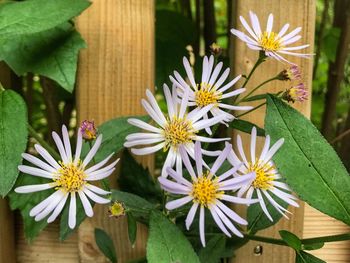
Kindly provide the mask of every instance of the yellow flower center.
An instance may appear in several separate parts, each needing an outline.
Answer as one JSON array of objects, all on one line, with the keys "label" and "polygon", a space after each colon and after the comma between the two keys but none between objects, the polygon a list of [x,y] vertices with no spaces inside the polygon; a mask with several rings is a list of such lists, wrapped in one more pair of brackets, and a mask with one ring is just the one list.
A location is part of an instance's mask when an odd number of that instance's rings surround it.
[{"label": "yellow flower center", "polygon": [[280,39],[276,33],[272,32],[269,33],[265,31],[261,36],[258,42],[264,50],[272,51],[276,51],[280,50],[282,46],[280,40]]},{"label": "yellow flower center", "polygon": [[54,180],[54,181],[57,185],[57,189],[61,189],[65,192],[76,192],[81,190],[86,183],[85,179],[86,177],[85,173],[80,164],[76,165],[72,163],[64,164],[60,162],[61,167],[58,171],[57,178],[52,179]]},{"label": "yellow flower center", "polygon": [[186,143],[191,141],[195,132],[190,121],[186,120],[187,119],[174,118],[173,120],[169,120],[164,129],[165,143],[165,150],[169,148],[171,146],[176,147],[180,145],[181,144]]},{"label": "yellow flower center", "polygon": [[125,209],[123,204],[119,202],[114,202],[114,204],[113,205],[109,207],[109,210],[110,216],[114,217],[118,217],[126,215],[125,214]]},{"label": "yellow flower center", "polygon": [[216,91],[216,87],[214,86],[212,86],[206,83],[201,83],[199,86],[198,92],[197,90],[195,93],[195,101],[197,105],[197,106],[202,107],[206,106],[210,104],[217,104],[220,99],[222,94],[221,93]]},{"label": "yellow flower center", "polygon": [[273,180],[274,182],[274,175],[271,171],[275,168],[267,163],[266,164],[262,164],[258,162],[257,162],[253,165],[249,162],[248,172],[254,172],[256,173],[256,177],[252,184],[254,188],[257,188],[265,190],[271,189],[273,187],[272,182]]},{"label": "yellow flower center", "polygon": [[207,207],[209,204],[213,204],[217,198],[218,199],[224,192],[225,191],[219,191],[219,184],[216,177],[212,178],[212,177],[208,171],[207,173],[203,174],[204,175],[196,180],[193,184],[191,195],[194,199],[194,202],[200,203],[199,204]]}]

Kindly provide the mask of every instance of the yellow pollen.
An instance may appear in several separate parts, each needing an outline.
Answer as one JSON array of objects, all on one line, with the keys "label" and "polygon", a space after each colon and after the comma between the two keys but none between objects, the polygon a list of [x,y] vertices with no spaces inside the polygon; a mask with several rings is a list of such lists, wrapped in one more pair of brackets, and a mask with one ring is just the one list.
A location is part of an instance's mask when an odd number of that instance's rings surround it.
[{"label": "yellow pollen", "polygon": [[72,163],[64,164],[60,162],[61,167],[58,171],[57,178],[52,179],[54,180],[54,181],[57,185],[56,189],[60,189],[64,191],[65,192],[77,192],[81,190],[82,188],[86,183],[85,179],[86,177],[84,171],[81,166],[81,162],[80,162],[76,165]]},{"label": "yellow pollen", "polygon": [[180,145],[181,144],[186,143],[192,141],[192,138],[195,132],[190,121],[189,121],[185,119],[175,118],[171,120],[169,120],[164,129],[165,143],[165,149],[163,150],[167,150],[170,146],[176,147]]},{"label": "yellow pollen", "polygon": [[269,33],[265,31],[261,36],[258,41],[261,46],[264,50],[273,51],[277,51],[281,49],[282,45],[280,41],[280,39],[276,33],[272,32]]},{"label": "yellow pollen", "polygon": [[272,182],[273,180],[274,182],[274,174],[270,172],[275,168],[267,163],[263,164],[259,163],[259,161],[255,161],[257,162],[253,165],[249,162],[248,172],[254,172],[256,173],[256,177],[252,184],[254,188],[257,188],[265,190],[271,189],[273,187]]},{"label": "yellow pollen", "polygon": [[216,87],[208,84],[206,83],[202,83],[198,85],[199,87],[198,91],[195,92],[195,101],[197,105],[197,106],[202,107],[206,106],[210,104],[217,104],[220,99],[222,94],[221,93],[216,91]]},{"label": "yellow pollen", "polygon": [[193,184],[191,195],[194,199],[194,202],[196,202],[206,207],[210,204],[213,204],[217,198],[218,199],[223,193],[224,195],[224,191],[219,191],[219,184],[217,180],[217,177],[212,178],[212,177],[208,171],[207,173],[203,174],[204,175],[196,180]]}]

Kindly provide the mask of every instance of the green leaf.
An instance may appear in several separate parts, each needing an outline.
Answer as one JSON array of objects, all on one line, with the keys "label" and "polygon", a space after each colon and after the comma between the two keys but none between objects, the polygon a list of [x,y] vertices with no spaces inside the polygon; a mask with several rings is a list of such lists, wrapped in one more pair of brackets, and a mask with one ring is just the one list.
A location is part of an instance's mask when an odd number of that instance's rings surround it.
[{"label": "green leaf", "polygon": [[326,263],[326,262],[304,251],[301,251],[296,253],[296,263]]},{"label": "green leaf", "polygon": [[[125,141],[125,137],[130,134],[139,131],[140,129],[128,123],[127,120],[130,118],[136,118],[144,121],[148,121],[150,119],[149,116],[129,116],[125,117],[121,117],[114,119],[108,121],[102,124],[98,128],[98,133],[103,135],[103,139],[100,147],[97,153],[94,158],[96,162],[102,161],[104,159],[113,152],[117,153],[123,149],[123,145]],[[89,143],[84,143],[82,151],[82,156],[85,156],[88,152],[90,148]]]},{"label": "green leaf", "polygon": [[45,31],[29,35],[20,35],[13,39],[4,39],[0,40],[0,57],[14,70],[17,75],[22,75],[27,72],[33,72],[51,78],[68,91],[72,92],[74,87],[76,75],[79,50],[86,47],[85,42],[80,35],[71,24],[66,23],[55,28]]},{"label": "green leaf", "polygon": [[303,244],[302,247],[303,250],[316,250],[322,248],[324,246],[324,242],[318,242],[320,243],[307,244]]},{"label": "green leaf", "polygon": [[25,151],[26,147],[28,134],[27,125],[27,111],[25,103],[20,95],[11,90],[7,90],[3,91],[0,91],[0,183],[0,195],[4,197],[7,195],[14,185],[19,173],[17,166],[21,164],[22,159],[21,154]]},{"label": "green leaf", "polygon": [[180,230],[162,214],[155,211],[151,213],[150,223],[150,227],[149,236],[147,244],[147,259],[149,263],[166,263],[173,262],[200,263],[199,259],[189,242]]},{"label": "green leaf", "polygon": [[[258,231],[267,228],[276,224],[282,217],[282,216],[274,207],[265,196],[263,196],[267,209],[274,221],[270,221],[263,211],[259,203],[257,203],[253,204],[248,207],[247,212],[248,229],[249,233],[254,234]],[[288,207],[288,204],[278,197],[272,193],[270,193],[273,199],[283,207],[286,208]],[[255,194],[254,192],[253,198],[257,198],[256,192]]]},{"label": "green leaf", "polygon": [[12,37],[15,38],[22,34],[31,34],[47,30],[63,23],[78,15],[91,4],[89,1],[83,0],[57,0],[53,1],[41,0],[29,0],[31,1],[13,2],[2,4],[0,4],[0,39]]},{"label": "green leaf", "polygon": [[257,95],[251,96],[243,100],[244,102],[255,101],[259,100],[266,99],[267,95],[268,94],[259,94]]},{"label": "green leaf", "polygon": [[136,195],[125,192],[124,192],[117,190],[112,190],[112,201],[114,202],[118,202],[116,201],[123,203],[124,207],[125,207],[127,212],[131,212],[135,218],[136,220],[141,221],[145,220],[147,221],[152,210],[156,209],[155,205],[140,197]]},{"label": "green leaf", "polygon": [[239,130],[243,132],[251,134],[252,128],[255,127],[256,127],[258,136],[265,136],[265,130],[250,122],[245,120],[238,119],[234,119],[233,121],[229,123],[229,127]]},{"label": "green leaf", "polygon": [[287,183],[299,196],[303,200],[318,210],[346,223],[350,225],[350,177],[334,150],[322,136],[314,125],[300,113],[275,97],[269,96],[267,102],[267,113],[265,121],[265,126],[266,132],[270,135],[273,142],[281,138],[286,139],[282,148],[275,154],[274,159],[276,165],[279,171],[284,177]]},{"label": "green leaf", "polygon": [[107,233],[101,229],[97,228],[95,228],[95,239],[96,243],[100,250],[112,263],[116,263],[117,262],[117,258],[115,249],[113,241]]},{"label": "green leaf", "polygon": [[125,150],[122,159],[121,168],[121,172],[118,178],[118,184],[121,190],[125,191],[141,196],[147,200],[152,202],[157,203],[161,202],[162,197],[161,190],[158,183],[157,184],[150,174],[148,169],[143,167],[142,165],[135,161],[135,160],[127,150]]},{"label": "green leaf", "polygon": [[132,246],[134,246],[136,240],[137,232],[137,223],[133,215],[129,212],[130,213],[127,213],[128,230],[128,234],[129,240]]},{"label": "green leaf", "polygon": [[302,244],[300,239],[294,234],[288,231],[284,230],[280,230],[279,233],[281,237],[288,245],[290,247],[297,251],[300,251],[302,248]]},{"label": "green leaf", "polygon": [[214,235],[208,242],[205,247],[200,249],[198,253],[199,258],[201,263],[218,263],[223,256],[223,254],[225,251],[225,246],[226,240],[225,236],[221,235]]},{"label": "green leaf", "polygon": [[[49,190],[41,191],[28,194],[21,194],[11,191],[8,196],[9,196],[10,206],[12,210],[19,209],[21,213],[23,220],[24,228],[24,232],[26,239],[30,242],[34,240],[39,234],[47,225],[46,219],[36,222],[33,217],[30,217],[29,213],[32,208],[52,194],[54,190],[50,189]],[[25,175],[21,173],[16,183],[15,187],[26,185],[30,185],[41,184],[50,182],[50,180],[34,176],[29,175]]]},{"label": "green leaf", "polygon": [[[80,198],[76,198],[76,227],[73,229],[70,228],[68,224],[69,210],[70,201],[70,197],[69,197],[62,212],[60,220],[60,230],[59,237],[61,241],[66,240],[78,227],[85,219],[86,217],[85,211],[81,202]],[[90,200],[91,205],[94,206],[94,203]]]}]

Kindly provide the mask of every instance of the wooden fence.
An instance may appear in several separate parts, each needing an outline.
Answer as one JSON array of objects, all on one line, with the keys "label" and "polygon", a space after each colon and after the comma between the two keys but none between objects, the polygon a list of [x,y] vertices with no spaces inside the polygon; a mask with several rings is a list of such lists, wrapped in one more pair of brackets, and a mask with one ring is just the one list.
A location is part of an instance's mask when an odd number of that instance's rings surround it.
[{"label": "wooden fence", "polygon": [[[99,124],[104,121],[119,116],[144,113],[140,105],[140,99],[145,95],[145,89],[154,87],[154,48],[155,5],[153,0],[95,0],[90,8],[77,19],[78,28],[88,44],[88,49],[82,51],[79,66],[77,92],[77,101],[78,119],[93,119]],[[95,217],[84,222],[76,233],[63,243],[58,242],[58,223],[50,224],[32,244],[27,244],[23,236],[23,227],[18,216],[14,221],[5,200],[0,200],[0,263],[25,262],[107,262],[99,252],[94,241],[93,231],[95,226],[104,228],[113,238],[117,246],[119,262],[125,261],[145,255],[145,243],[148,235],[145,227],[140,226],[135,248],[130,247],[127,236],[125,219],[109,219],[106,210],[99,206],[95,207]],[[303,42],[310,43],[312,52],[314,37],[315,15],[315,0],[235,0],[233,9],[235,19],[239,15],[247,16],[249,10],[254,10],[260,17],[266,17],[270,12],[275,15],[274,26],[278,27],[287,22],[293,27],[303,26],[302,36]],[[278,236],[277,229],[289,229],[300,236],[307,237],[341,233],[350,230],[345,225],[320,213],[301,203],[301,209],[292,209],[293,215],[289,221],[283,220],[275,226],[261,232],[265,235]],[[275,263],[294,262],[293,250],[250,241],[248,245],[239,250],[234,262],[262,262]],[[237,74],[250,71],[257,54],[249,50],[240,42],[232,38],[232,66]],[[350,242],[337,242],[313,252],[328,262],[350,262]],[[266,79],[266,75],[273,75],[286,65],[269,60],[264,67],[264,73],[257,71],[253,83],[257,84]],[[304,82],[309,89],[311,98],[312,60],[292,60],[302,66]],[[311,99],[307,103],[296,104],[297,108],[307,116],[310,116]],[[264,112],[262,108],[255,115],[250,115],[249,120],[262,125]],[[287,87],[283,85],[270,84],[264,89],[272,92]],[[264,246],[262,255],[256,256],[253,251],[256,245]],[[139,160],[152,169],[152,157]]]}]

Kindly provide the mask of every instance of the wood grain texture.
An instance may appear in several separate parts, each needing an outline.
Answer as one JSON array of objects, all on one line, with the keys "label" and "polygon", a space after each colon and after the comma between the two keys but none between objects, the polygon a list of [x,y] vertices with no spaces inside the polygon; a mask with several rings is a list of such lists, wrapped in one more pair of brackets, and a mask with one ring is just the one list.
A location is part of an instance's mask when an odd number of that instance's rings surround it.
[{"label": "wood grain texture", "polygon": [[75,263],[79,262],[78,240],[76,232],[63,242],[59,242],[59,222],[57,221],[47,226],[33,242],[29,244],[25,238],[24,235],[23,223],[19,214],[16,217],[16,243],[17,261],[15,262],[22,263],[59,263],[63,262],[68,263]]},{"label": "wood grain texture", "polygon": [[[96,0],[88,10],[80,16],[77,22],[78,29],[88,44],[88,48],[81,52],[78,74],[77,102],[78,120],[93,119],[98,124],[118,116],[145,114],[141,106],[141,98],[145,97],[145,88],[153,88],[154,82],[154,0]],[[105,207],[95,206],[95,216],[91,219],[85,221],[79,230],[79,252],[82,262],[107,262],[96,246],[93,232],[95,227],[100,227],[110,234],[115,243],[119,262],[125,262],[130,259],[139,258],[145,255],[145,242],[148,237],[144,227],[139,226],[136,244],[133,249],[130,245],[127,234],[126,218],[117,219],[109,218]],[[142,162],[149,167],[153,168],[153,158],[143,158]],[[112,180],[116,180],[115,176]]]},{"label": "wood grain texture", "polygon": [[[235,22],[234,27],[245,32],[245,30],[239,20],[240,14],[249,21],[249,11],[251,10],[257,14],[263,31],[266,27],[267,17],[272,12],[274,16],[273,30],[279,31],[285,23],[290,23],[290,30],[299,26],[303,26],[302,35],[302,40],[297,43],[310,43],[312,47],[306,50],[312,54],[314,38],[315,12],[315,4],[314,0],[300,0],[292,1],[284,0],[280,1],[270,0],[261,1],[253,0],[237,0],[233,9]],[[233,262],[248,262],[252,263],[257,262],[281,263],[294,262],[295,258],[294,253],[291,249],[282,247],[265,244],[258,242],[249,242],[247,245],[237,251],[237,254]],[[258,52],[250,49],[239,39],[232,36],[233,46],[232,54],[233,54],[232,66],[236,75],[241,74],[248,74],[255,62],[258,56]],[[304,206],[301,202],[301,207],[297,209],[293,208],[288,208],[293,214],[289,220],[281,219],[279,223],[268,229],[259,232],[259,235],[268,236],[279,238],[278,230],[285,229],[295,233],[301,237],[303,233],[303,226]],[[249,91],[265,80],[274,76],[289,65],[282,63],[270,58],[261,66],[257,69],[247,87]],[[303,103],[296,103],[293,105],[306,116],[310,116],[311,89],[312,71],[312,60],[302,59],[296,58],[289,56],[288,59],[298,64],[303,72],[303,82],[309,89],[310,99]],[[256,94],[268,92],[275,93],[287,89],[292,84],[289,82],[275,81],[264,86]],[[251,114],[244,116],[245,119],[255,123],[262,127],[264,123],[265,107],[263,107]],[[249,151],[250,136],[246,134],[241,134],[247,151]],[[260,244],[263,248],[263,253],[258,256],[253,253],[254,247]],[[262,139],[258,138],[258,147],[262,146]],[[239,208],[241,213],[245,214],[245,209]],[[255,106],[261,103],[256,101]]]},{"label": "wood grain texture", "polygon": [[16,263],[15,245],[15,241],[14,222],[13,215],[8,205],[8,200],[0,198],[0,263]]}]

